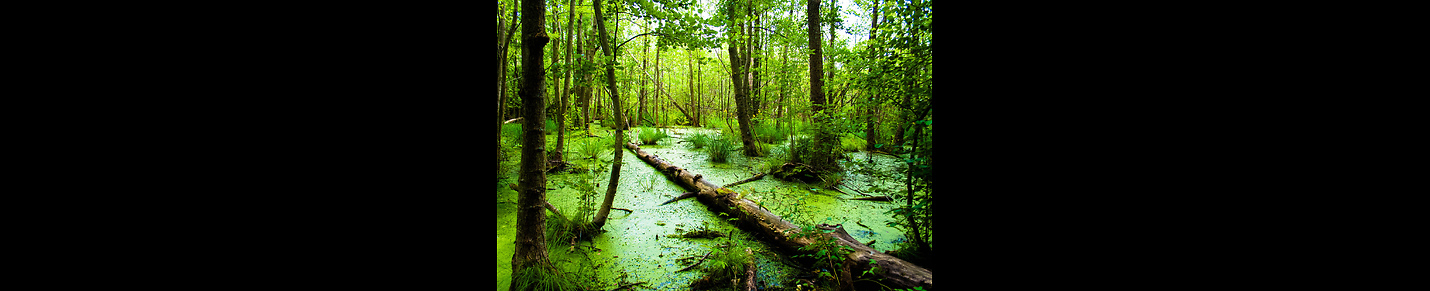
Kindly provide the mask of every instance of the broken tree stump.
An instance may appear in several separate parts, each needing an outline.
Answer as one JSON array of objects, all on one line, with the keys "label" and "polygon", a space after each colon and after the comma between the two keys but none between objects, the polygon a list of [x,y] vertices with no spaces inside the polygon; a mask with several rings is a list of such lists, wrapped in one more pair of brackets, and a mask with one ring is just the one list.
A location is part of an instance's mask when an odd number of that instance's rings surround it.
[{"label": "broken tree stump", "polygon": [[819,229],[834,229],[833,233],[798,237],[794,235],[803,232],[802,228],[791,223],[763,208],[754,202],[743,198],[730,189],[713,184],[697,174],[676,166],[658,157],[642,151],[639,145],[625,142],[625,147],[633,151],[639,159],[655,167],[657,171],[667,175],[688,191],[692,191],[697,199],[712,211],[728,213],[738,219],[737,226],[754,234],[759,238],[790,253],[809,253],[799,248],[816,243],[818,238],[833,237],[841,244],[856,250],[848,254],[847,259],[852,259],[858,272],[869,269],[869,259],[875,260],[880,268],[886,270],[881,276],[895,288],[907,288],[922,287],[927,290],[933,289],[931,271],[890,255],[879,252],[862,243],[855,240],[841,227],[820,225]]}]

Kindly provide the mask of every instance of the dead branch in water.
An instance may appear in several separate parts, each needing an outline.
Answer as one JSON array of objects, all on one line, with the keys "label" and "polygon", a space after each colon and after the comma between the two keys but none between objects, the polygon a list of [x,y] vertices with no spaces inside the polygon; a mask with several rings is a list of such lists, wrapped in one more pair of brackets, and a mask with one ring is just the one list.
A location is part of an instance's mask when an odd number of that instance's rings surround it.
[{"label": "dead branch in water", "polygon": [[680,272],[688,270],[699,265],[705,261],[712,253],[713,255],[713,250],[709,252],[699,260],[699,261],[692,265],[681,269],[676,271],[676,272]]},{"label": "dead branch in water", "polygon": [[731,187],[745,183],[750,182],[761,179],[762,178],[768,174],[765,173],[760,173],[750,178],[729,184],[728,184],[722,187],[728,188]]}]

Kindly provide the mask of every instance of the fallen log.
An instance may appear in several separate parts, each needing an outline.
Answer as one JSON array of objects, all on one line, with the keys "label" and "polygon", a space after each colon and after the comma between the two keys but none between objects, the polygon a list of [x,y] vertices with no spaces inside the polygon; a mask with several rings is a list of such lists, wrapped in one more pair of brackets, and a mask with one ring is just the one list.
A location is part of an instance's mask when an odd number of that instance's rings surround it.
[{"label": "fallen log", "polygon": [[639,144],[626,143],[626,147],[634,152],[638,158],[653,166],[660,172],[670,177],[687,190],[695,193],[694,196],[713,211],[726,213],[738,219],[737,226],[756,235],[757,237],[790,253],[809,253],[799,248],[815,243],[822,237],[834,237],[839,243],[855,250],[847,255],[847,259],[852,259],[857,268],[856,272],[869,269],[869,259],[875,260],[880,268],[886,270],[881,276],[896,288],[907,288],[922,287],[928,291],[933,288],[931,271],[887,254],[875,250],[853,239],[839,226],[819,225],[820,229],[828,230],[833,228],[833,233],[804,236],[795,236],[804,230],[767,210],[754,202],[740,197],[738,193],[710,182],[697,174],[669,163],[659,157],[640,150]]},{"label": "fallen log", "polygon": [[765,173],[759,173],[759,174],[747,179],[736,182],[722,186],[726,188],[727,188],[731,187],[745,183],[761,179],[762,178],[768,174]]},{"label": "fallen log", "polygon": [[504,124],[508,124],[510,123],[522,121],[524,118],[525,117],[518,117],[518,118],[507,120],[502,123]]},{"label": "fallen log", "polygon": [[886,196],[876,196],[874,197],[866,197],[847,199],[850,200],[856,200],[875,201],[892,201],[892,199]]}]

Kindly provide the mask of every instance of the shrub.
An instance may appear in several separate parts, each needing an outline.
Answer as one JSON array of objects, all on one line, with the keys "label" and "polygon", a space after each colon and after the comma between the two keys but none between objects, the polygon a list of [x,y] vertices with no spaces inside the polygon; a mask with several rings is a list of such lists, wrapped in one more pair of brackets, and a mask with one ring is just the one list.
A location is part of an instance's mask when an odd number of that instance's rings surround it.
[{"label": "shrub", "polygon": [[553,119],[547,119],[546,121],[545,119],[545,124],[546,134],[549,135],[553,135],[558,133],[558,129]]},{"label": "shrub", "polygon": [[574,147],[578,156],[573,158],[586,159],[597,158],[599,157],[608,156],[611,151],[611,146],[612,140],[608,137],[606,138],[585,138],[575,142]]},{"label": "shrub", "polygon": [[786,157],[790,162],[797,163],[808,163],[811,159],[812,152],[811,148],[813,139],[807,136],[799,136],[801,137],[796,137],[790,145],[788,149]]},{"label": "shrub", "polygon": [[639,138],[642,142],[643,145],[652,145],[657,144],[658,141],[665,138],[670,136],[663,130],[643,127],[644,128],[639,128]]},{"label": "shrub", "polygon": [[845,135],[840,138],[841,148],[846,152],[857,152],[864,148],[867,142],[862,138],[852,135]]},{"label": "shrub", "polygon": [[722,137],[718,137],[709,140],[706,145],[706,148],[709,154],[711,161],[718,162],[726,162],[731,154],[739,144],[739,143],[727,138]]},{"label": "shrub", "polygon": [[766,173],[770,173],[786,162],[788,158],[787,149],[783,147],[776,146],[771,148],[767,158],[763,162],[759,169]]}]

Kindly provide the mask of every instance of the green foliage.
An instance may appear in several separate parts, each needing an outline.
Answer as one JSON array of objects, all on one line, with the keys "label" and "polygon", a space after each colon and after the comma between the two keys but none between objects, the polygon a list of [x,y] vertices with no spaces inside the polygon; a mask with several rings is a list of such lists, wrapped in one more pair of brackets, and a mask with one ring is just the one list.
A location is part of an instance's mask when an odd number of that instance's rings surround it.
[{"label": "green foliage", "polygon": [[867,143],[864,139],[859,137],[852,134],[846,134],[840,138],[841,149],[846,152],[857,152],[861,150],[865,147]]},{"label": "green foliage", "polygon": [[770,149],[770,154],[763,160],[762,164],[758,169],[764,172],[769,173],[774,172],[775,169],[787,162],[788,158],[787,147],[783,146],[777,146]]},{"label": "green foliage", "polygon": [[639,128],[639,138],[642,142],[643,145],[652,145],[657,144],[658,141],[665,138],[670,136],[663,130],[645,127],[641,127],[643,128]]},{"label": "green foliage", "polygon": [[687,135],[686,139],[690,144],[692,148],[699,149],[704,148],[708,142],[712,138],[708,135],[703,133],[693,133],[688,135]]},{"label": "green foliage", "polygon": [[549,265],[541,264],[524,267],[513,275],[512,290],[584,290],[586,289],[569,280],[559,271]]},{"label": "green foliage", "polygon": [[707,141],[706,148],[712,162],[727,162],[729,157],[734,150],[739,146],[739,142],[721,135],[720,137],[713,138]]},{"label": "green foliage", "polygon": [[504,143],[504,145],[516,145],[521,143],[524,133],[521,123],[511,123],[502,125],[501,130],[501,137],[508,143]]},{"label": "green foliage", "polygon": [[745,266],[750,259],[749,255],[745,253],[743,249],[739,249],[731,247],[718,249],[710,258],[707,266],[705,266],[705,270],[713,276],[730,278],[739,277],[745,272]]},{"label": "green foliage", "polygon": [[601,138],[583,138],[575,141],[571,144],[577,155],[573,157],[568,157],[568,159],[597,159],[610,156],[612,149],[611,145],[615,141],[609,137],[603,137]]},{"label": "green foliage", "polygon": [[799,248],[804,254],[792,256],[795,258],[805,258],[812,261],[811,265],[816,271],[819,278],[825,280],[826,283],[839,281],[838,268],[853,249],[839,244],[837,240],[831,236],[823,234],[835,232],[832,230],[821,230],[809,225],[804,225],[801,232],[794,235],[794,237],[810,237],[814,238],[815,243]]},{"label": "green foliage", "polygon": [[785,139],[787,134],[774,128],[772,121],[767,121],[754,126],[751,130],[756,140],[760,142],[773,144],[781,142]]},{"label": "green foliage", "polygon": [[545,121],[545,126],[546,134],[549,135],[553,135],[558,133],[558,129],[553,119],[548,119],[546,120]]}]

